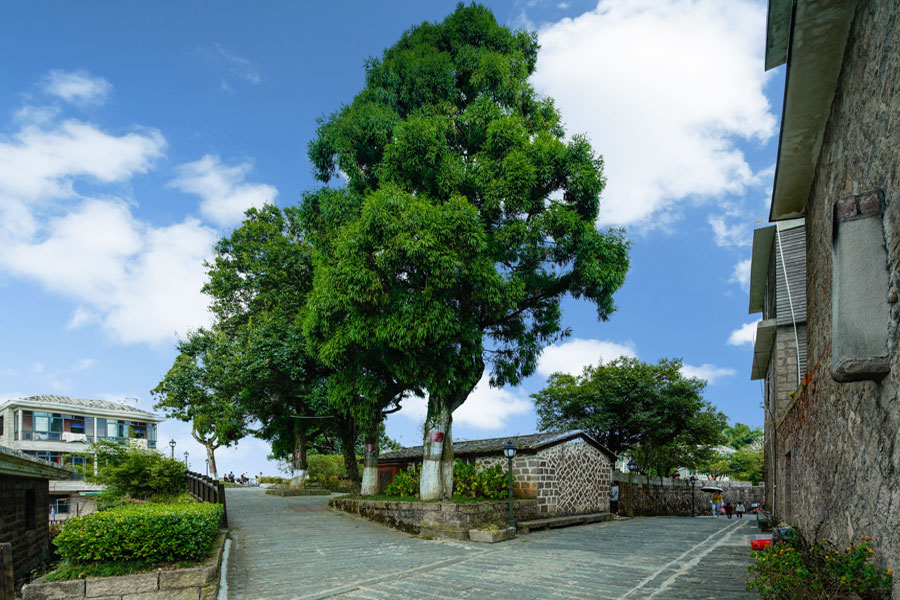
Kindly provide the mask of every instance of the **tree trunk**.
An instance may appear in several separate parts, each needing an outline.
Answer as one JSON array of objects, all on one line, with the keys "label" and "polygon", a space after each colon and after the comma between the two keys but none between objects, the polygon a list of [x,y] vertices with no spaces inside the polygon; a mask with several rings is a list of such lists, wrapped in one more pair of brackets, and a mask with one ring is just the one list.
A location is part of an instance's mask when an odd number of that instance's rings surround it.
[{"label": "tree trunk", "polygon": [[341,421],[340,430],[341,449],[345,467],[348,477],[355,487],[360,486],[361,480],[355,450],[356,438],[357,434],[356,429],[351,420]]},{"label": "tree trunk", "polygon": [[308,467],[307,456],[308,442],[306,429],[299,422],[295,425],[294,432],[294,454],[292,458],[292,464],[293,468],[290,489],[302,488],[306,480]]},{"label": "tree trunk", "polygon": [[[453,456],[450,435],[452,420],[452,412],[448,402],[432,396],[429,400],[428,415],[426,419],[423,444],[423,463],[420,479],[420,500],[433,500],[452,497],[453,469]],[[450,449],[445,453],[445,447]],[[449,473],[446,471],[449,464]]]},{"label": "tree trunk", "polygon": [[214,480],[218,480],[217,472],[217,468],[214,454],[215,446],[211,445],[206,445],[207,457],[209,464],[209,476]]},{"label": "tree trunk", "polygon": [[378,458],[379,452],[378,439],[379,428],[377,424],[368,427],[365,436],[365,455],[363,475],[362,480],[360,494],[364,496],[371,495],[376,495],[378,492]]}]

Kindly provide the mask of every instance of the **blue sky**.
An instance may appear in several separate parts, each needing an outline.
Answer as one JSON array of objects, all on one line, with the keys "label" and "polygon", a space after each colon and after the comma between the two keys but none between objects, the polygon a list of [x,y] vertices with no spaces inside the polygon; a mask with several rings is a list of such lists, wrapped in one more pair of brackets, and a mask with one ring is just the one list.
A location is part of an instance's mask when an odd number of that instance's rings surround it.
[{"label": "blue sky", "polygon": [[[349,102],[362,86],[364,58],[378,55],[414,23],[444,18],[455,2],[355,2],[246,4],[237,2],[129,4],[109,1],[78,4],[68,2],[6,3],[0,8],[0,55],[6,57],[0,93],[0,399],[48,393],[103,399],[134,398],[143,409],[153,406],[149,393],[172,363],[176,336],[206,321],[202,262],[216,239],[234,227],[246,207],[273,201],[286,207],[315,185],[305,150],[318,118]],[[765,5],[747,0],[602,0],[598,2],[487,1],[501,24],[538,31],[542,46],[534,87],[557,100],[569,133],[586,133],[607,164],[599,227],[623,226],[633,243],[630,275],[615,299],[619,309],[607,323],[598,323],[590,305],[568,299],[563,309],[573,337],[545,351],[537,374],[518,387],[498,390],[482,385],[455,415],[454,437],[465,440],[536,431],[530,394],[538,390],[552,371],[578,372],[585,365],[626,353],[648,361],[681,356],[689,373],[710,380],[705,396],[734,422],[762,425],[760,384],[749,380],[754,315],[747,315],[750,244],[755,220],[767,217],[783,88],[783,69],[764,74]],[[248,439],[220,454],[220,470],[275,473],[264,442]],[[419,443],[424,403],[412,400],[388,421],[388,434],[408,444]],[[202,470],[203,449],[189,438],[189,425],[169,420],[161,426],[160,439],[175,438],[195,469]]]}]

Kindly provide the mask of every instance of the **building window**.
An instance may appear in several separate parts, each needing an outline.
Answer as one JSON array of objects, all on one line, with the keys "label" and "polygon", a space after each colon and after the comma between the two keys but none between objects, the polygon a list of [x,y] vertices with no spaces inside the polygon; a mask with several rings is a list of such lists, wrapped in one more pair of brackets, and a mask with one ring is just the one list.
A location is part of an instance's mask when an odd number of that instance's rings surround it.
[{"label": "building window", "polygon": [[0,414],[0,437],[4,436],[5,435],[4,422],[4,416]]},{"label": "building window", "polygon": [[15,411],[13,414],[14,420],[14,440],[19,440],[19,411]]},{"label": "building window", "polygon": [[35,411],[23,411],[23,439],[28,440],[45,441],[49,440],[56,441],[60,441],[63,428],[63,416],[59,414]]}]

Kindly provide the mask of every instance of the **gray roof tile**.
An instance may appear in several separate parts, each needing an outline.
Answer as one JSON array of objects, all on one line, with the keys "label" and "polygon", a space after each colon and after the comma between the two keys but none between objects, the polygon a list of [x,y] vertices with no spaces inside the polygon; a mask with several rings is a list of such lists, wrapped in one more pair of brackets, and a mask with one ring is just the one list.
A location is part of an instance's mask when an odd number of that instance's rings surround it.
[{"label": "gray roof tile", "polygon": [[[502,453],[504,447],[508,441],[513,440],[518,452],[533,452],[545,447],[570,440],[577,437],[581,437],[611,457],[615,457],[613,453],[597,442],[583,431],[574,430],[559,432],[550,432],[466,441],[453,441],[453,453],[458,456],[471,456],[486,455]],[[414,446],[382,454],[379,458],[379,462],[418,460],[422,460],[423,446]]]},{"label": "gray roof tile", "polygon": [[133,406],[123,403],[101,400],[77,398],[55,395],[37,395],[15,400],[11,400],[10,403],[14,404],[18,402],[48,403],[71,406],[73,410],[80,409],[79,412],[89,412],[92,410],[114,411],[133,414],[133,416],[160,421],[161,419],[153,413],[139,409]]}]

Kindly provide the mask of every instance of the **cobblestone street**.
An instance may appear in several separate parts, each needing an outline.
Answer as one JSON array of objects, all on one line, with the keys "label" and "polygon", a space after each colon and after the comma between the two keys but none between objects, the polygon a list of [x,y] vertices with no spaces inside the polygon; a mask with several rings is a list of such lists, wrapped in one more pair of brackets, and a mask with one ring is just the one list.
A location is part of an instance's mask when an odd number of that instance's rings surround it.
[{"label": "cobblestone street", "polygon": [[265,496],[259,488],[231,489],[227,493],[229,523],[234,531],[227,576],[229,600],[282,599],[436,599],[440,598],[567,599],[751,600],[759,597],[745,590],[750,537],[757,532],[754,520],[699,518],[639,518],[534,533],[497,545],[421,539],[326,508],[328,496],[284,498]]}]

